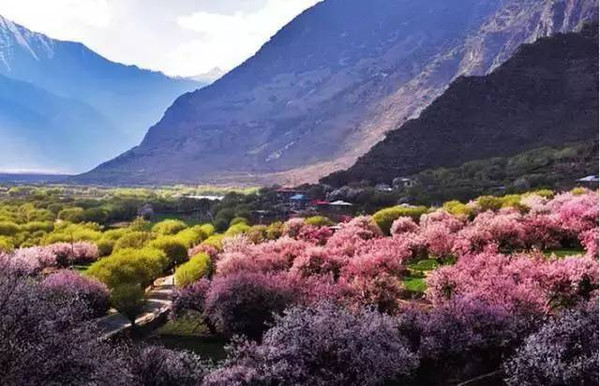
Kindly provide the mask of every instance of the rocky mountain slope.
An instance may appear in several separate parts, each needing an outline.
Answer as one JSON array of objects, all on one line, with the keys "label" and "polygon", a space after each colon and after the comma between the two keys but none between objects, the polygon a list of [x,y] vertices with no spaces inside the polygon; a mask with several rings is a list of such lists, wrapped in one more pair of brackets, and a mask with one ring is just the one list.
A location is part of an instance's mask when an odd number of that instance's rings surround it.
[{"label": "rocky mountain slope", "polygon": [[428,168],[456,166],[468,161],[512,154],[537,147],[559,145],[567,142],[598,138],[598,26],[586,26],[581,33],[559,34],[522,47],[514,56],[490,74],[482,77],[462,77],[453,82],[446,92],[429,106],[418,119],[408,121],[397,130],[391,132],[347,171],[333,173],[322,181],[334,185],[343,185],[353,181],[390,182],[395,177],[409,175]]},{"label": "rocky mountain slope", "polygon": [[151,128],[140,145],[79,178],[83,181],[153,182],[204,182],[297,183],[314,180],[334,170],[349,167],[392,129],[414,116],[445,90],[449,83],[460,75],[486,74],[504,62],[519,45],[553,33],[574,30],[597,15],[597,0],[461,0],[399,1],[327,0],[302,13],[280,31],[253,57],[209,87],[182,96],[173,104],[159,123]]},{"label": "rocky mountain slope", "polygon": [[[28,83],[23,92],[29,92],[32,87],[55,96],[62,106],[70,100],[75,104],[63,121],[63,109],[56,110],[51,125],[40,121],[36,123],[37,133],[42,137],[54,134],[56,147],[52,149],[39,141],[32,140],[32,147],[40,146],[58,153],[62,151],[65,155],[65,162],[53,163],[53,153],[48,153],[49,168],[83,171],[129,148],[139,142],[148,127],[158,121],[168,106],[181,94],[201,87],[198,82],[185,79],[173,79],[159,73],[111,62],[79,43],[54,40],[42,34],[31,31],[0,16],[0,74],[13,80]],[[61,135],[66,133],[77,134],[81,131],[87,132],[98,130],[98,136],[117,136],[119,141],[112,140],[113,148],[98,149],[108,141],[94,142],[84,141],[84,136],[72,138]],[[10,164],[20,164],[20,168],[26,168],[37,161],[25,159],[23,153],[4,149],[3,157],[0,161],[0,169],[6,169],[10,158]],[[1,129],[4,137],[13,142],[22,140],[22,125],[9,126],[6,114]],[[5,93],[1,108],[6,112],[12,104],[18,104],[24,101],[5,99],[10,96]],[[14,117],[19,112],[14,110],[10,120],[19,119],[23,120],[34,119],[28,116]],[[71,120],[76,109],[80,114],[75,121]],[[13,88],[25,83],[12,83]],[[68,153],[73,153],[72,159],[67,159]],[[87,105],[87,109],[81,109],[81,105]]]}]

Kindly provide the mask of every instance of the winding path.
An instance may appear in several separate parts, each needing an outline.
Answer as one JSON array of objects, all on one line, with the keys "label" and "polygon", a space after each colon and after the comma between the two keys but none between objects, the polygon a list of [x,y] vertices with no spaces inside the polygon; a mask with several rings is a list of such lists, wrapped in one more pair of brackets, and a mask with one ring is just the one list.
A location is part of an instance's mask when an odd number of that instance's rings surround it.
[{"label": "winding path", "polygon": [[[175,288],[174,283],[174,274],[156,279],[152,289],[148,290],[146,294],[146,303],[142,311],[135,321],[136,326],[141,327],[148,325],[162,318],[167,316],[170,311],[172,303],[171,299]],[[131,329],[131,323],[126,317],[115,310],[111,310],[111,314],[99,319],[98,324],[102,332],[102,339],[108,339]]]}]

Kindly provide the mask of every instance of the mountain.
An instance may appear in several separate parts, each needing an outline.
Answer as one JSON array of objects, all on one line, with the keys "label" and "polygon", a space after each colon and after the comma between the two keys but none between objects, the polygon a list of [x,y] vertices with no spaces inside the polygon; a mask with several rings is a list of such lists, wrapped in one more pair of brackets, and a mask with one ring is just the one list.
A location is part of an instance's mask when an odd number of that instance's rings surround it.
[{"label": "mountain", "polygon": [[115,148],[121,146],[121,132],[99,112],[83,102],[58,96],[26,82],[19,81],[0,75],[0,142],[3,150],[0,154],[0,167],[4,170],[43,170],[47,171],[71,169],[74,164],[80,167],[91,167],[95,161],[112,155]]},{"label": "mountain", "polygon": [[[0,16],[0,75],[13,80],[28,83],[23,92],[31,92],[31,87],[46,91],[45,98],[50,98],[50,94],[56,96],[54,104],[62,106],[52,122],[32,117],[16,117],[17,111],[13,111],[13,119],[30,120],[27,124],[28,130],[34,130],[46,136],[53,132],[57,135],[54,141],[53,153],[48,155],[50,160],[54,153],[65,153],[65,164],[47,164],[51,168],[60,167],[66,170],[82,171],[129,148],[138,142],[149,126],[157,122],[166,109],[179,95],[202,86],[198,82],[187,79],[172,79],[161,73],[141,69],[135,66],[128,66],[109,61],[80,43],[55,40],[39,33],[33,32]],[[81,143],[70,137],[58,137],[67,133],[93,130],[99,131],[95,137],[116,136],[120,139],[113,142],[112,149],[95,149],[108,141],[96,142],[85,141],[86,135],[80,135]],[[8,126],[6,116],[1,129],[4,137],[13,142],[21,140],[22,122],[15,126]],[[5,169],[8,156],[17,164],[21,156],[20,152],[8,150],[13,155],[3,154],[0,169]],[[4,93],[3,104],[0,108],[6,112],[12,104],[19,104],[23,101],[12,100]],[[49,145],[34,141],[34,146],[50,149]],[[59,120],[65,108],[69,110],[64,121]],[[67,157],[68,153],[80,154],[83,158]],[[65,106],[69,100],[74,104],[71,108]],[[30,125],[33,119],[38,119],[34,127]],[[12,88],[24,83],[13,83]],[[42,160],[45,154],[39,154]]]},{"label": "mountain", "polygon": [[188,78],[198,82],[199,82],[203,84],[209,84],[217,80],[227,73],[219,67],[215,67],[209,71],[205,73],[199,74],[195,76]]},{"label": "mountain", "polygon": [[334,185],[344,185],[351,182],[365,180],[390,183],[393,178],[412,174],[428,168],[457,166],[468,161],[513,154],[538,147],[562,145],[567,142],[598,139],[598,24],[585,27],[580,33],[558,34],[524,46],[510,59],[486,77],[462,77],[453,82],[445,93],[424,110],[419,118],[408,121],[398,129],[391,132],[347,171],[334,173],[321,181]]},{"label": "mountain", "polygon": [[178,98],[158,123],[150,129],[139,146],[79,177],[80,181],[112,181],[150,183],[173,182],[297,183],[315,180],[329,172],[350,166],[391,130],[418,113],[445,90],[451,81],[461,75],[480,75],[488,73],[506,60],[519,45],[553,33],[577,30],[583,22],[597,16],[597,0],[431,0],[425,1],[403,0],[325,0],[302,13],[271,38],[254,56],[210,86]]},{"label": "mountain", "polygon": [[428,169],[410,177],[419,182],[412,187],[399,191],[399,201],[439,205],[440,203],[452,200],[466,202],[483,195],[513,194],[542,189],[551,189],[555,191],[566,191],[578,186],[593,186],[594,184],[582,183],[579,179],[597,173],[598,167],[598,139],[573,143],[567,143],[560,146],[531,149],[515,155],[489,158],[467,162],[457,167]]}]

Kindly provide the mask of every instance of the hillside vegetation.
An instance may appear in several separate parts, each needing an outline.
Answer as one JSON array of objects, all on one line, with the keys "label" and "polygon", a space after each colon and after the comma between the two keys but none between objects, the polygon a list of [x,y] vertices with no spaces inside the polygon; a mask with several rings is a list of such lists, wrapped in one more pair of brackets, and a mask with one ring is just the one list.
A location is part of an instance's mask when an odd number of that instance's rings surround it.
[{"label": "hillside vegetation", "polygon": [[522,47],[513,57],[489,75],[481,77],[463,77],[458,79],[416,119],[407,122],[399,128],[388,133],[386,138],[375,146],[353,166],[346,171],[336,172],[321,181],[336,186],[363,180],[391,183],[392,179],[417,173],[427,169],[443,167],[455,167],[469,161],[499,156],[510,156],[527,150],[548,146],[560,146],[570,141],[595,140],[598,136],[598,27],[596,23],[586,27],[582,32],[556,35]]}]

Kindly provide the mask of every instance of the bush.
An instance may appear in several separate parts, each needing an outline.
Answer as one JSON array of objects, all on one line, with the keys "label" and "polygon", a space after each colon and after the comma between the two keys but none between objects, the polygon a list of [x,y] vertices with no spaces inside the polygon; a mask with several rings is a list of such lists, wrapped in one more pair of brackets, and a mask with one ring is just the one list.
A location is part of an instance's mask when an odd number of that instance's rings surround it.
[{"label": "bush", "polygon": [[115,243],[117,243],[115,241],[108,239],[102,239],[96,242],[96,244],[99,252],[99,256],[104,257],[109,255],[113,252]]},{"label": "bush", "polygon": [[85,274],[93,277],[106,284],[109,288],[113,289],[122,284],[139,284],[143,289],[151,284],[154,279],[158,277],[165,271],[169,264],[169,262],[164,252],[151,248],[137,249],[124,249],[114,252],[111,256],[101,259],[90,266]]},{"label": "bush", "polygon": [[586,194],[588,191],[588,189],[581,187],[575,187],[577,188],[573,188],[570,192],[573,196],[577,196]]},{"label": "bush", "polygon": [[14,249],[14,244],[10,238],[4,236],[0,236],[0,253],[4,252],[7,253],[11,253]]},{"label": "bush", "polygon": [[58,266],[65,267],[75,264],[88,264],[98,259],[99,251],[95,244],[88,242],[82,242],[66,243],[62,242],[49,245],[46,248],[54,254]]},{"label": "bush", "polygon": [[373,219],[377,224],[383,233],[389,236],[391,227],[393,223],[397,218],[402,217],[411,217],[414,221],[418,221],[421,215],[425,214],[427,212],[427,208],[422,206],[415,207],[411,207],[395,206],[397,207],[386,208],[381,210],[377,212],[373,215]]},{"label": "bush", "polygon": [[211,224],[207,223],[200,226],[199,225],[199,229],[206,235],[206,239],[207,238],[211,236],[215,233],[215,227]]},{"label": "bush", "polygon": [[222,248],[222,241],[224,237],[224,235],[215,235],[211,236],[203,242],[203,244],[211,246],[220,251]]},{"label": "bush", "polygon": [[60,220],[67,221],[73,223],[78,223],[83,222],[85,218],[84,215],[84,209],[78,207],[75,207],[71,208],[67,208],[62,210],[58,213],[58,217]]},{"label": "bush", "polygon": [[168,219],[157,223],[152,227],[152,232],[163,235],[173,235],[187,228],[187,225],[181,220]]},{"label": "bush", "polygon": [[48,221],[44,222],[40,221],[33,221],[22,225],[21,228],[26,231],[32,233],[38,231],[42,231],[48,233],[54,230],[54,225],[53,223]]},{"label": "bush", "polygon": [[142,288],[139,284],[129,283],[121,284],[111,290],[110,299],[112,306],[127,317],[134,326],[135,324],[135,320],[141,311],[144,304],[144,292]]},{"label": "bush", "polygon": [[[204,311],[206,300],[206,296],[210,287],[210,281],[204,278],[195,282],[190,285],[175,292],[173,299],[172,311],[175,318],[183,317],[191,312],[204,316]],[[208,327],[212,327],[209,323]]]},{"label": "bush", "polygon": [[107,287],[102,283],[89,277],[85,277],[74,271],[67,270],[63,270],[50,275],[44,279],[42,284],[44,289],[54,297],[59,297],[67,300],[70,298],[78,298],[82,300],[89,309],[91,313],[90,317],[98,317],[104,315],[108,311],[109,305],[109,292]]},{"label": "bush", "polygon": [[210,275],[212,266],[210,256],[204,253],[200,253],[192,257],[190,261],[178,267],[175,273],[175,281],[177,286],[181,288],[186,287],[201,279]]},{"label": "bush", "polygon": [[246,232],[246,235],[251,242],[255,244],[258,244],[263,242],[268,238],[266,237],[267,231],[267,226],[265,225],[253,225],[250,230]]},{"label": "bush", "polygon": [[487,195],[488,196],[480,196],[476,201],[476,202],[482,213],[489,210],[493,211],[497,211],[503,206],[503,202],[501,198]]},{"label": "bush", "polygon": [[152,235],[148,232],[135,231],[127,233],[117,240],[114,246],[115,251],[122,249],[129,248],[142,248],[152,239]]},{"label": "bush", "polygon": [[314,307],[300,307],[286,311],[284,316],[276,318],[274,326],[265,333],[261,345],[245,341],[235,341],[229,357],[222,367],[207,376],[205,380],[205,385],[240,384],[338,385],[359,385],[404,384],[414,373],[418,365],[418,357],[409,348],[406,342],[398,332],[398,326],[393,318],[375,311],[363,310],[352,312],[329,303],[325,303]]},{"label": "bush", "polygon": [[230,226],[225,233],[225,236],[229,237],[238,235],[243,234],[249,231],[250,231],[251,227],[248,225],[244,223],[237,223],[237,224]]},{"label": "bush", "polygon": [[183,230],[177,233],[176,236],[188,249],[198,244],[209,237],[206,231],[206,227],[198,225],[188,228]]},{"label": "bush", "polygon": [[333,221],[332,221],[328,218],[324,216],[313,216],[305,219],[305,223],[308,225],[316,226],[320,227],[325,226],[330,226],[334,225]]},{"label": "bush", "polygon": [[94,207],[96,208],[91,208],[85,209],[84,213],[83,214],[83,221],[89,222],[93,222],[103,224],[107,221],[108,217],[108,211],[102,208]]},{"label": "bush", "polygon": [[452,201],[448,201],[443,204],[443,209],[447,212],[454,215],[464,215],[470,217],[474,215],[474,207],[464,204],[456,200]]},{"label": "bush", "polygon": [[278,221],[279,222],[274,222],[269,225],[268,226],[266,230],[266,238],[269,240],[275,240],[281,237],[283,233],[283,227],[284,227],[283,223]]},{"label": "bush", "polygon": [[102,236],[98,224],[90,223],[70,224],[72,223],[58,223],[52,233],[47,234],[42,240],[43,244],[51,244],[59,242],[89,241],[94,241],[99,240]]},{"label": "bush", "polygon": [[129,229],[125,228],[120,228],[116,229],[112,229],[105,231],[102,235],[102,239],[113,240],[111,241],[116,241],[127,234],[131,232]]},{"label": "bush", "polygon": [[164,252],[168,259],[171,267],[182,263],[188,260],[188,257],[186,245],[182,242],[175,236],[159,236],[158,238],[150,242],[149,246],[160,250]]},{"label": "bush", "polygon": [[506,362],[504,367],[507,375],[506,382],[510,385],[598,385],[598,342],[599,336],[598,311],[597,300],[594,300],[595,305],[589,308],[570,310],[558,315],[546,324],[537,332],[527,338],[523,346],[519,349],[514,357]]},{"label": "bush", "polygon": [[227,336],[232,336],[238,334],[244,335],[252,339],[258,339],[273,319],[273,314],[280,313],[297,300],[297,292],[283,276],[278,276],[248,273],[241,273],[215,278],[206,297],[205,311],[211,324],[221,333]]},{"label": "bush", "polygon": [[3,221],[1,222],[0,223],[0,236],[13,236],[20,231],[20,229],[19,225],[13,222]]},{"label": "bush", "polygon": [[148,346],[138,350],[132,355],[131,368],[133,375],[138,381],[140,385],[170,385],[193,386],[200,385],[206,372],[206,368],[203,363],[200,357],[188,351],[172,350],[158,346]]},{"label": "bush", "polygon": [[100,385],[116,385],[131,378],[127,364],[123,357],[121,348],[98,338],[98,332],[93,322],[82,320],[84,316],[89,315],[83,302],[78,298],[67,298],[50,296],[42,284],[30,278],[13,276],[4,269],[0,269],[0,303],[2,307],[0,314],[0,362],[2,366],[0,373],[0,385],[77,385],[94,383]]},{"label": "bush", "polygon": [[[428,378],[432,376],[436,380],[459,379],[467,379],[496,370],[500,366],[503,356],[512,351],[517,343],[524,337],[524,332],[516,322],[516,318],[502,308],[475,301],[464,301],[460,300],[432,309],[422,322],[420,349],[422,365],[421,373]],[[439,383],[430,381],[425,384],[435,384]]]},{"label": "bush", "polygon": [[235,225],[240,224],[250,225],[249,220],[243,217],[235,217],[230,221],[229,225],[230,227]]}]

